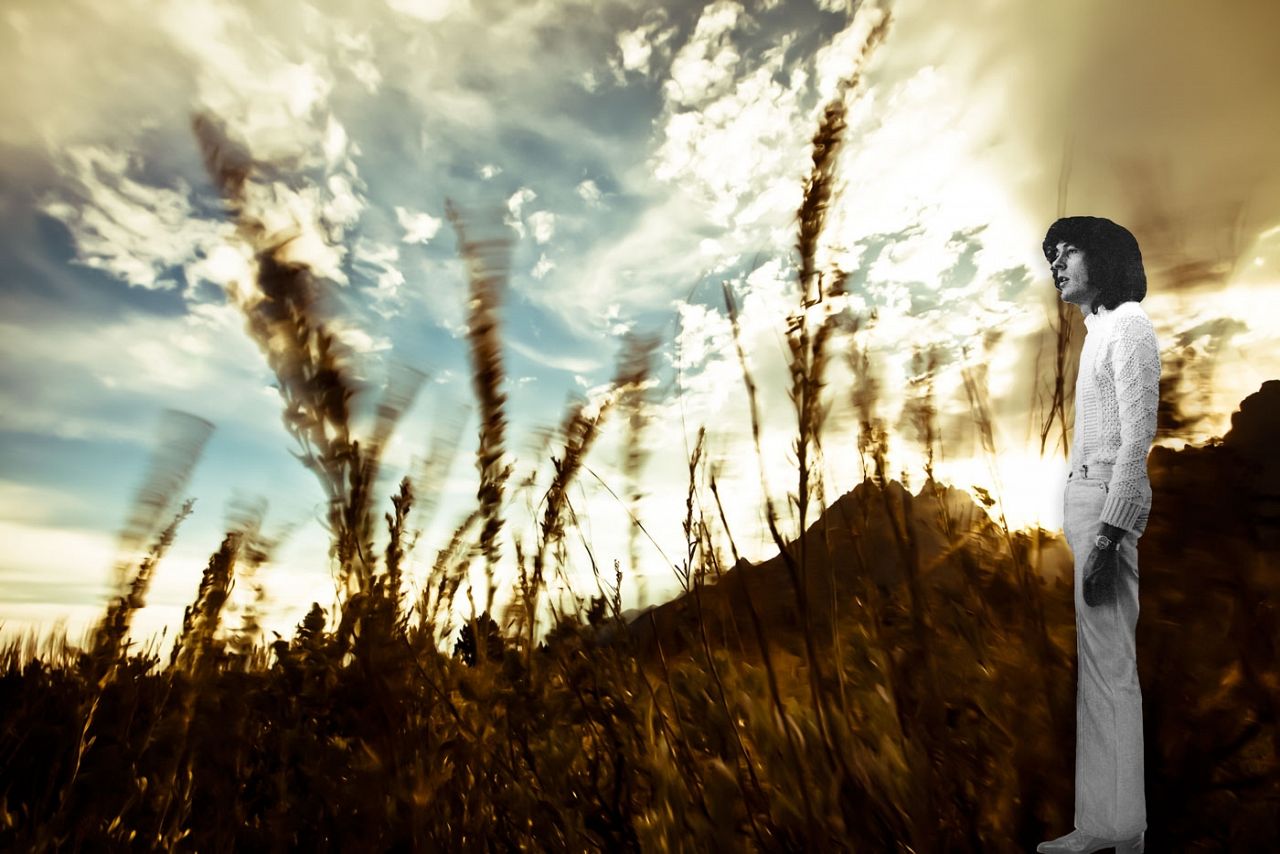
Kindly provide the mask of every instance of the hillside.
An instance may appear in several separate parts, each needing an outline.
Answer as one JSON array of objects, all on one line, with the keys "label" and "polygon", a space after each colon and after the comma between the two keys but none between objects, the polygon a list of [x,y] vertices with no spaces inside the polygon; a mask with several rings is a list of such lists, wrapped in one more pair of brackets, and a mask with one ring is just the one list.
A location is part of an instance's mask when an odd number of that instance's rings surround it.
[{"label": "hillside", "polygon": [[[901,607],[909,601],[904,566],[914,565],[926,594],[963,599],[989,588],[997,574],[1009,583],[1018,573],[1005,534],[967,492],[929,479],[914,495],[896,480],[882,487],[867,479],[838,499],[804,532],[805,578],[812,623],[819,638],[828,637],[833,606],[842,620],[865,593]],[[714,642],[727,641],[748,655],[752,646],[750,608],[753,604],[762,626],[772,637],[794,635],[802,625],[794,586],[782,554],[757,564],[741,561],[717,578],[708,578],[698,595],[684,594],[634,618],[631,632],[642,648],[652,652],[655,623],[665,654],[688,647],[691,640],[696,642],[698,597]],[[1070,577],[1071,555],[1062,538],[1042,531],[1038,550],[1029,535],[1019,532],[1012,537],[1019,560],[1047,582]],[[800,542],[790,544],[798,563]],[[868,580],[874,583],[874,591],[864,587]]]},{"label": "hillside", "polygon": [[[1009,541],[967,492],[930,480],[914,495],[896,480],[881,488],[868,479],[835,501],[804,533],[811,621],[819,637],[828,638],[833,602],[842,621],[860,602],[866,580],[875,581],[870,594],[886,604],[888,622],[911,602],[903,566],[916,565],[924,596],[963,600],[977,595],[989,599],[1017,578],[1019,564],[1011,559]],[[1280,550],[1280,452],[1274,444],[1280,433],[1280,380],[1272,380],[1241,402],[1227,434],[1202,446],[1189,446],[1179,451],[1156,446],[1147,461],[1155,500],[1142,543],[1142,566],[1182,564],[1181,558],[1220,540],[1215,565],[1249,572],[1251,582],[1280,594],[1280,576],[1264,572],[1269,563],[1254,558]],[[752,655],[753,643],[748,595],[766,634],[795,649],[801,622],[795,589],[781,554],[756,565],[743,560],[699,589],[632,616],[630,633],[648,655],[655,653],[654,626],[666,655],[700,644],[697,615],[700,599],[710,640]],[[1041,531],[1038,544],[1029,533],[1016,532],[1012,538],[1022,567],[1029,567],[1042,584],[1062,589],[1069,607],[1072,556],[1061,535]],[[1055,601],[1048,607],[1059,612],[1063,603]],[[798,559],[800,542],[790,544]]]}]

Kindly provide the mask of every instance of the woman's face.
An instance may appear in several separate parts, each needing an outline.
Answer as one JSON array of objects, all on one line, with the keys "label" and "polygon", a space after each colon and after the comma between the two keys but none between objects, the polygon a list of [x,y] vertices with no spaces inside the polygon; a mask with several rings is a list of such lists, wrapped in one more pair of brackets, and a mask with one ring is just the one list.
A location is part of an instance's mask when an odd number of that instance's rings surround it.
[{"label": "woman's face", "polygon": [[1063,301],[1079,305],[1086,308],[1091,306],[1093,299],[1097,296],[1098,290],[1090,285],[1086,259],[1084,251],[1066,242],[1058,242],[1055,251],[1055,256],[1050,266],[1054,277],[1055,288],[1057,288]]}]

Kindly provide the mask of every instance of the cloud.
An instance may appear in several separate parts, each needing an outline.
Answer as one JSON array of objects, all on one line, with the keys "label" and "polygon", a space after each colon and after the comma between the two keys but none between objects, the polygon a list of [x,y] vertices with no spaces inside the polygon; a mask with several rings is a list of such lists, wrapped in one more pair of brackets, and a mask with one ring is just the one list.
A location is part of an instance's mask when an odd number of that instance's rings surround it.
[{"label": "cloud", "polygon": [[519,219],[522,214],[523,206],[529,202],[537,198],[537,194],[531,189],[527,187],[521,187],[508,198],[507,203],[507,209],[512,218]]},{"label": "cloud", "polygon": [[676,26],[668,26],[668,16],[666,10],[659,7],[646,11],[644,23],[635,28],[618,33],[615,40],[620,55],[609,59],[620,84],[625,83],[625,72],[634,72],[646,78],[653,72],[657,63],[669,59],[669,43],[678,30]]},{"label": "cloud", "polygon": [[575,189],[579,197],[590,206],[596,206],[601,203],[602,193],[596,182],[590,179],[586,179],[579,183]]},{"label": "cloud", "polygon": [[[1239,4],[1231,14],[1216,14],[1193,2],[1109,4],[1100,3],[998,4],[982,22],[959,10],[942,10],[916,0],[896,4],[891,50],[883,52],[872,78],[883,87],[912,76],[912,69],[930,68],[940,88],[931,106],[952,113],[958,97],[966,109],[946,123],[952,134],[964,138],[969,165],[988,172],[982,184],[1000,188],[1020,219],[1034,221],[1039,232],[1060,213],[1097,213],[1128,225],[1138,237],[1155,285],[1216,290],[1226,285],[1225,272],[1256,234],[1280,221],[1280,167],[1270,144],[1280,133],[1280,116],[1274,111],[1257,112],[1256,105],[1268,101],[1280,76],[1280,60],[1263,34],[1280,27],[1280,8],[1260,0]],[[1044,33],[1054,33],[1054,50],[1044,49]],[[944,38],[950,46],[942,60],[936,48]],[[898,104],[882,100],[882,111]],[[1001,117],[1019,116],[1012,125]]]},{"label": "cloud", "polygon": [[407,243],[417,243],[426,244],[435,237],[443,223],[442,218],[434,217],[426,213],[412,211],[397,205],[394,210],[399,224],[404,230],[403,241]]},{"label": "cloud", "polygon": [[622,68],[628,71],[637,71],[644,75],[648,72],[649,62],[652,49],[647,39],[643,27],[635,30],[625,31],[619,34],[617,40],[618,47],[621,52],[621,62]]},{"label": "cloud", "polygon": [[724,93],[732,83],[740,56],[730,37],[744,13],[743,6],[730,0],[717,0],[704,9],[689,40],[673,57],[668,79],[662,88],[668,101],[680,107],[700,106]]},{"label": "cloud", "polygon": [[362,85],[366,93],[370,95],[376,94],[383,80],[383,74],[373,59],[373,49],[372,40],[368,32],[344,30],[335,34],[339,52],[338,60],[341,66],[347,68],[355,79]]},{"label": "cloud", "polygon": [[326,324],[326,329],[355,353],[366,355],[387,351],[393,348],[392,340],[385,336],[374,336],[364,329],[348,321],[344,318],[339,317],[331,320]]},{"label": "cloud", "polygon": [[[794,239],[792,225],[808,161],[815,97],[803,57],[789,67],[786,56],[797,37],[787,32],[772,38],[762,50],[740,49],[734,40],[758,27],[737,3],[717,2],[704,9],[685,43],[678,46],[662,89],[664,99],[655,144],[645,165],[620,174],[619,198],[641,201],[625,232],[603,245],[590,247],[570,274],[557,277],[556,291],[533,290],[529,298],[555,313],[581,336],[602,335],[607,325],[603,312],[609,304],[618,304],[626,316],[669,310],[676,295],[708,275],[733,270],[747,252],[785,252]],[[579,195],[591,204],[600,188],[579,186]],[[859,20],[849,25],[865,36],[869,26]]]},{"label": "cloud", "polygon": [[[255,158],[288,163],[293,170],[322,169],[318,182],[301,188],[263,178],[251,180],[246,188],[246,208],[275,233],[295,233],[286,250],[291,260],[312,264],[318,274],[345,283],[343,235],[359,221],[367,203],[353,156],[359,152],[334,114],[321,108],[332,87],[318,62],[290,62],[269,50],[255,51],[252,46],[270,42],[257,36],[244,42],[219,41],[250,26],[243,12],[225,5],[199,1],[161,14],[151,24],[173,47],[199,63],[193,98],[227,125],[230,138],[244,141]],[[196,299],[201,281],[224,287],[247,271],[224,250],[234,239],[234,226],[224,216],[207,216],[208,201],[193,193],[184,177],[170,178],[164,186],[148,179],[160,154],[129,154],[108,145],[74,145],[54,155],[53,162],[66,179],[63,186],[47,195],[42,211],[62,221],[71,232],[80,262],[102,270],[136,287],[169,289],[185,278],[184,298]]]},{"label": "cloud", "polygon": [[818,108],[834,94],[835,81],[852,73],[862,62],[871,31],[885,16],[874,4],[868,4],[811,59],[817,70],[818,89],[813,91],[812,74],[803,60],[788,64],[788,54],[798,36],[784,31],[761,52],[741,55],[732,40],[737,29],[749,22],[739,5],[720,2],[706,8],[690,39],[675,56],[664,92],[662,139],[651,160],[655,176],[668,183],[685,188],[704,205],[711,222],[727,231],[726,237],[735,245],[777,239],[799,205]]},{"label": "cloud", "polygon": [[555,233],[556,216],[552,213],[547,211],[536,211],[528,215],[528,222],[535,240],[539,244],[544,244],[551,240]]},{"label": "cloud", "polygon": [[[69,641],[76,642],[101,618],[111,587],[111,566],[116,556],[117,542],[115,534],[56,525],[26,524],[0,520],[0,533],[11,546],[0,571],[0,622],[7,637],[31,630],[49,630],[56,621],[65,621]],[[187,521],[173,547],[156,569],[145,606],[134,615],[131,635],[139,639],[151,638],[167,626],[170,638],[182,618],[182,608],[195,597],[202,571],[223,536],[218,524],[197,514]],[[313,600],[328,601],[327,573],[323,571],[325,539],[317,523],[308,521],[276,556],[282,565],[268,564],[258,577],[266,588],[267,598],[262,621],[266,629],[286,633],[298,622]],[[232,627],[239,623],[234,610],[248,593],[246,584],[228,603],[225,622]]]},{"label": "cloud", "polygon": [[331,175],[327,181],[328,197],[325,201],[320,213],[321,219],[336,226],[349,227],[356,223],[365,207],[365,201],[356,191],[350,178],[344,175]]},{"label": "cloud", "polygon": [[524,206],[537,198],[537,193],[527,187],[521,187],[508,198],[506,203],[507,215],[504,219],[504,223],[514,229],[521,238],[525,237],[526,229],[521,217]]},{"label": "cloud", "polygon": [[[31,595],[33,583],[44,582],[46,595],[53,592],[48,588],[51,578],[63,602],[69,597],[84,604],[100,601],[107,589],[108,570],[116,555],[117,541],[115,536],[100,532],[0,520],[0,533],[8,545],[1,582],[10,592],[25,587]],[[12,592],[3,599],[11,601]]]},{"label": "cloud", "polygon": [[[704,205],[711,222],[723,228],[731,226],[740,207],[762,191],[767,192],[777,182],[797,187],[803,175],[806,129],[801,119],[804,75],[791,75],[789,86],[779,83],[776,78],[782,70],[785,48],[770,51],[760,66],[731,84],[732,88],[700,110],[671,110],[665,120],[663,140],[654,154],[654,174],[663,181],[683,186]],[[773,220],[790,212],[773,210]]]},{"label": "cloud", "polygon": [[[708,275],[719,275],[741,263],[745,252],[785,252],[794,239],[792,225],[808,160],[813,111],[817,105],[804,57],[789,66],[786,53],[796,43],[794,34],[780,33],[759,50],[739,49],[735,40],[757,28],[738,4],[720,2],[704,8],[686,43],[678,46],[662,91],[664,98],[655,144],[645,166],[622,173],[619,197],[642,202],[625,233],[603,245],[591,247],[569,275],[558,276],[556,292],[533,290],[529,297],[552,311],[582,336],[599,335],[605,330],[604,308],[617,303],[627,316],[668,310],[676,295]],[[865,35],[869,27],[859,20],[850,25]],[[583,196],[594,200],[597,185]]]},{"label": "cloud", "polygon": [[605,364],[598,358],[584,357],[554,353],[542,348],[535,347],[524,343],[514,336],[510,336],[502,342],[513,351],[526,358],[538,363],[561,371],[583,373],[589,373],[597,370]]},{"label": "cloud", "polygon": [[[249,10],[214,0],[196,0],[177,6],[167,7],[155,16],[155,26],[196,70],[196,100],[201,106],[229,123],[257,156],[270,160],[301,158],[303,162],[314,162],[317,152],[324,152],[322,141],[332,126],[316,122],[334,87],[335,76],[321,46],[295,41],[287,52],[261,20],[249,14]],[[294,60],[288,55],[302,53],[304,58]]]},{"label": "cloud", "polygon": [[385,320],[397,315],[404,305],[401,290],[406,280],[400,268],[400,252],[396,245],[376,242],[362,237],[357,241],[353,255],[356,268],[373,281],[374,285],[372,309]]},{"label": "cloud", "polygon": [[395,11],[423,22],[432,23],[444,20],[452,15],[470,11],[470,0],[387,0],[387,5]]},{"label": "cloud", "polygon": [[[9,368],[0,389],[0,428],[77,439],[114,439],[145,444],[151,432],[147,414],[167,407],[193,412],[220,423],[252,428],[256,432],[278,432],[279,397],[268,385],[270,375],[260,353],[245,334],[243,317],[231,306],[202,304],[177,317],[131,312],[116,321],[92,317],[49,319],[37,327],[11,322],[0,323],[0,350]],[[210,389],[218,389],[216,409],[211,409]]]},{"label": "cloud", "polygon": [[[195,273],[211,274],[213,268],[193,265],[215,254],[230,238],[234,230],[229,223],[205,220],[195,216],[190,189],[180,181],[172,188],[149,186],[128,176],[135,166],[127,154],[90,145],[67,150],[63,162],[71,182],[66,195],[74,195],[76,203],[55,196],[42,203],[42,211],[66,225],[78,245],[80,263],[103,271],[135,287],[166,290],[179,286],[175,274],[190,265]],[[193,290],[199,279],[187,283],[188,292]]]},{"label": "cloud", "polygon": [[530,275],[536,279],[542,279],[556,267],[555,263],[544,253],[540,256],[538,261],[532,269]]},{"label": "cloud", "polygon": [[706,227],[704,216],[683,198],[674,195],[640,209],[626,231],[610,240],[593,243],[586,248],[572,269],[565,267],[566,273],[558,276],[554,289],[531,289],[526,295],[528,299],[553,314],[579,337],[590,339],[602,334],[603,311],[610,303],[619,303],[627,315],[658,309],[665,310],[672,302],[674,293],[702,277],[696,266],[707,263],[697,255],[698,233]]},{"label": "cloud", "polygon": [[71,494],[44,486],[10,480],[0,480],[0,518],[10,523],[46,524],[84,515],[89,503],[86,497]]}]

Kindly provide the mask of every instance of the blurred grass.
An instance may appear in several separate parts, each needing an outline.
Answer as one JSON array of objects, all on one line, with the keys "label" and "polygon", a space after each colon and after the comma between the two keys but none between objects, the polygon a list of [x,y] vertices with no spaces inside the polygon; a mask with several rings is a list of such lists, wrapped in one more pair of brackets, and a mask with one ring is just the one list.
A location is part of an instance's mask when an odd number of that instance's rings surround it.
[{"label": "blurred grass", "polygon": [[[406,596],[401,575],[414,515],[430,509],[458,440],[447,432],[417,476],[403,478],[385,516],[387,548],[376,553],[373,489],[384,444],[421,385],[421,374],[404,373],[385,390],[373,436],[364,445],[351,433],[349,401],[357,391],[349,355],[327,329],[312,271],[287,253],[292,235],[270,233],[244,194],[257,166],[208,116],[194,123],[211,174],[259,264],[256,288],[231,294],[278,381],[286,428],[324,489],[342,602],[332,619],[316,604],[289,638],[258,646],[253,613],[238,632],[223,625],[229,590],[271,558],[260,507],[239,513],[204,572],[168,661],[127,641],[131,614],[144,605],[149,579],[191,508],[187,501],[158,532],[208,431],[171,438],[156,457],[185,461],[141,493],[124,537],[135,547],[90,644],[10,642],[0,654],[0,845],[7,850],[807,850],[1020,852],[1071,827],[1075,677],[1071,581],[1060,542],[1046,531],[1012,531],[933,479],[935,354],[918,353],[908,419],[930,462],[927,484],[915,495],[884,473],[888,435],[867,350],[850,351],[866,480],[829,505],[821,478],[824,375],[831,336],[869,322],[831,309],[846,277],[822,272],[816,256],[844,126],[844,89],[814,134],[814,164],[799,214],[800,304],[786,322],[798,477],[790,494],[803,534],[787,542],[770,497],[763,514],[780,555],[757,568],[740,559],[701,431],[690,456],[679,598],[627,625],[621,613],[621,562],[608,579],[594,564],[598,594],[572,613],[549,606],[553,623],[540,643],[534,630],[550,574],[564,573],[564,539],[577,518],[568,497],[604,421],[616,407],[628,419],[625,505],[637,502],[647,386],[656,339],[627,339],[610,392],[597,405],[574,404],[564,416],[533,546],[517,546],[518,584],[506,613],[493,615],[495,565],[509,478],[498,310],[506,274],[504,239],[471,237],[477,225],[450,208],[471,283],[468,334],[480,423],[476,461],[482,484],[417,597]],[[1274,850],[1280,838],[1276,587],[1275,484],[1250,463],[1280,392],[1276,383],[1231,444],[1151,456],[1157,503],[1144,542],[1139,658],[1147,721],[1148,807],[1152,850]],[[966,372],[966,391],[988,455],[996,454],[983,370]],[[724,288],[760,457],[756,389],[739,342],[736,304]],[[483,608],[477,606],[466,575],[473,549],[489,568]],[[459,591],[472,598],[471,617],[455,632],[448,619]],[[536,487],[536,469],[516,490]]]}]

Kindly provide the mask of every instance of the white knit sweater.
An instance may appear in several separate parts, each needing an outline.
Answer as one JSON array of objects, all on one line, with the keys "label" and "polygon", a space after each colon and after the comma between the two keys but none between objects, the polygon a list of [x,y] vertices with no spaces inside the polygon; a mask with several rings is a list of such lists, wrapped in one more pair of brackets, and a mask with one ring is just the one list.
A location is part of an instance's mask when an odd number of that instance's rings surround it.
[{"label": "white knit sweater", "polygon": [[1085,314],[1086,336],[1081,353],[1076,386],[1074,436],[1070,461],[1072,470],[1083,464],[1113,464],[1107,495],[1100,521],[1131,531],[1144,531],[1153,499],[1145,462],[1156,433],[1161,367],[1158,344],[1151,321],[1137,301],[1127,301],[1112,310],[1100,307],[1097,315]]}]

